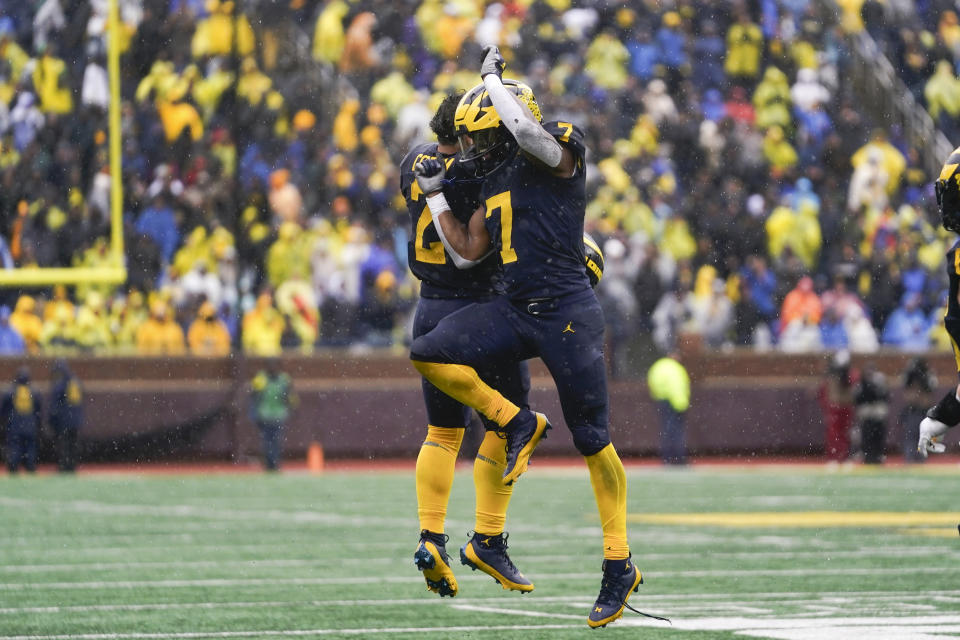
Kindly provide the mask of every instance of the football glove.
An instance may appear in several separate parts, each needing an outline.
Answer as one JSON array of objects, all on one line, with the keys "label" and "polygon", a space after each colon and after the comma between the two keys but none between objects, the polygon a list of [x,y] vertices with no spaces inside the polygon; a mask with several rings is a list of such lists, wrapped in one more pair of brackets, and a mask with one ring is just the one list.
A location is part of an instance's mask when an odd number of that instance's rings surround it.
[{"label": "football glove", "polygon": [[497,46],[493,45],[488,45],[483,48],[482,54],[483,58],[480,73],[482,79],[487,75],[493,74],[502,79],[502,74],[505,67],[505,61]]},{"label": "football glove", "polygon": [[946,447],[942,440],[949,426],[933,418],[926,417],[920,422],[919,433],[918,451],[925,459],[930,452],[939,453],[943,453]]},{"label": "football glove", "polygon": [[417,163],[414,168],[417,183],[423,193],[428,195],[442,190],[445,177],[445,168],[443,162],[434,158],[427,158]]}]

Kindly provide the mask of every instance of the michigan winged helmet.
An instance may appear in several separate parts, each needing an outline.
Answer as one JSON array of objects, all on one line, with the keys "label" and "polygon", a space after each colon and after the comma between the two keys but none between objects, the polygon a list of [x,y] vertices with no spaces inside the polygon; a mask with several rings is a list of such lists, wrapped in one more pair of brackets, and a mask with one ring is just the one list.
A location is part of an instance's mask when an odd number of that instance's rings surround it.
[{"label": "michigan winged helmet", "polygon": [[[462,151],[461,162],[473,167],[477,175],[485,175],[495,170],[512,155],[517,146],[516,142],[503,123],[492,102],[484,85],[480,84],[468,91],[461,100],[456,110],[454,123]],[[504,79],[503,83],[506,88],[525,104],[538,122],[542,122],[541,111],[530,86],[516,80]]]},{"label": "michigan winged helmet", "polygon": [[960,233],[960,172],[958,168],[960,164],[960,148],[956,148],[950,155],[943,166],[939,177],[935,184],[936,197],[943,226],[950,231]]}]

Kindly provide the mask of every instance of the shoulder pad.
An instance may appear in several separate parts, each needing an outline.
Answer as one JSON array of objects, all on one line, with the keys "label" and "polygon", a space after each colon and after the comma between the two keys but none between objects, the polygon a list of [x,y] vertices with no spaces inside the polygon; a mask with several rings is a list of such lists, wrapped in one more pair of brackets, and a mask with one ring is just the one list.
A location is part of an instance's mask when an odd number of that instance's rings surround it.
[{"label": "shoulder pad", "polygon": [[423,143],[416,146],[409,151],[403,159],[400,164],[401,171],[412,171],[414,163],[423,155],[434,157],[437,155],[437,143]]},{"label": "shoulder pad", "polygon": [[583,131],[577,126],[569,122],[557,121],[549,121],[542,125],[549,133],[563,145],[569,148],[580,157],[584,157],[586,151]]}]

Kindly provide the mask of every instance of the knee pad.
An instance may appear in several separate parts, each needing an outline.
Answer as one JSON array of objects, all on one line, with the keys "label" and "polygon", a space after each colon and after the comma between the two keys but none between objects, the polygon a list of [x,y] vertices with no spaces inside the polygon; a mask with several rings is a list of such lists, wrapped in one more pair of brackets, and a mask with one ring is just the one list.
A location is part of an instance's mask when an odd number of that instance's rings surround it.
[{"label": "knee pad", "polygon": [[611,443],[607,426],[600,427],[592,423],[588,423],[571,427],[571,433],[573,437],[574,445],[578,452],[584,456],[590,456],[597,453]]}]

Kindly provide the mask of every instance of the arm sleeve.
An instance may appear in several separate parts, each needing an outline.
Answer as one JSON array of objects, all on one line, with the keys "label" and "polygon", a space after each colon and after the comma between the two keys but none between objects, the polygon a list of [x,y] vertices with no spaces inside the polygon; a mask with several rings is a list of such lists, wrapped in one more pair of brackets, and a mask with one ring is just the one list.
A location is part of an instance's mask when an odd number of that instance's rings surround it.
[{"label": "arm sleeve", "polygon": [[476,260],[471,260],[462,256],[455,250],[446,236],[440,223],[439,216],[445,212],[451,211],[445,197],[431,196],[427,196],[427,202],[433,221],[435,229],[447,253],[453,261],[455,266],[461,270],[470,268],[482,262],[489,254],[489,252],[482,257]]},{"label": "arm sleeve", "polygon": [[493,74],[488,74],[483,81],[492,102],[504,125],[517,141],[520,148],[534,156],[551,168],[559,166],[563,156],[562,146],[532,118],[531,114],[523,112],[527,108],[516,99],[504,86],[500,78]]}]

